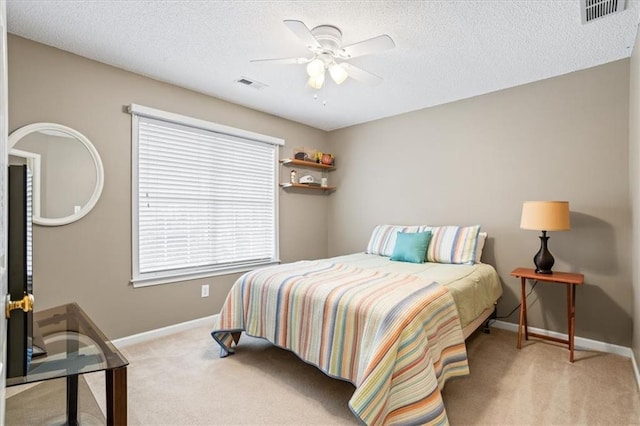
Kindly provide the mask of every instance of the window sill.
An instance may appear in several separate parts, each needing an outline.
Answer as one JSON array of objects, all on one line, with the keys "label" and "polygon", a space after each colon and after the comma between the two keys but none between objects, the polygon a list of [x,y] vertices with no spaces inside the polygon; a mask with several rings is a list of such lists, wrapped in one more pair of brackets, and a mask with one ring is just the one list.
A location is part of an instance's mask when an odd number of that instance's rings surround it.
[{"label": "window sill", "polygon": [[134,288],[139,288],[157,285],[174,283],[191,280],[217,276],[248,272],[256,269],[279,264],[279,260],[275,261],[248,265],[244,265],[222,269],[217,269],[186,273],[177,273],[174,275],[165,274],[161,276],[141,278],[134,278],[130,281]]}]

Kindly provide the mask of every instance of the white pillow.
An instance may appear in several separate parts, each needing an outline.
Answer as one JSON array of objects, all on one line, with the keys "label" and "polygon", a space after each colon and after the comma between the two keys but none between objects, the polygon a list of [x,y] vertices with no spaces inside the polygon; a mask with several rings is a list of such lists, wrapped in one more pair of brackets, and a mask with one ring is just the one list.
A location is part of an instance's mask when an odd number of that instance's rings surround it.
[{"label": "white pillow", "polygon": [[487,233],[485,232],[479,232],[477,240],[475,258],[475,263],[481,263],[481,257],[483,248],[485,244],[485,241],[487,237]]}]

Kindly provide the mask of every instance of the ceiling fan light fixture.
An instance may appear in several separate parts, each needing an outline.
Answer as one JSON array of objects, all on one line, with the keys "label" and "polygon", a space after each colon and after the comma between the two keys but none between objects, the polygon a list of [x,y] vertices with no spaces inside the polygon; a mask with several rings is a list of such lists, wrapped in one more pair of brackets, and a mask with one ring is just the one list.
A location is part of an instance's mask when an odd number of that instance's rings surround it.
[{"label": "ceiling fan light fixture", "polygon": [[329,72],[334,82],[339,85],[340,84],[344,82],[349,76],[348,72],[340,65],[342,64],[333,63],[329,68]]},{"label": "ceiling fan light fixture", "polygon": [[[296,37],[305,44],[311,55],[310,57],[295,57],[251,60],[251,62],[285,64],[304,64],[309,77],[308,85],[317,90],[324,87],[327,70],[335,83],[339,85],[349,78],[362,83],[370,85],[382,84],[383,79],[376,75],[351,64],[346,60],[361,56],[373,54],[394,48],[395,44],[391,37],[384,34],[344,46],[342,42],[342,33],[340,29],[332,25],[319,25],[311,30],[300,20],[284,20],[283,22]],[[606,1],[604,0],[586,0],[591,2]],[[609,1],[625,1],[623,0],[605,0]],[[336,60],[344,61],[337,64]]]},{"label": "ceiling fan light fixture", "polygon": [[[307,65],[306,69],[309,76],[310,77],[316,77],[320,75],[323,75],[325,70],[325,66],[324,61],[318,58],[316,58]],[[324,81],[324,76],[323,79]]]},{"label": "ceiling fan light fixture", "polygon": [[325,78],[325,74],[321,72],[321,74],[314,76],[310,77],[308,81],[309,86],[310,86],[314,89],[321,89],[324,83]]}]

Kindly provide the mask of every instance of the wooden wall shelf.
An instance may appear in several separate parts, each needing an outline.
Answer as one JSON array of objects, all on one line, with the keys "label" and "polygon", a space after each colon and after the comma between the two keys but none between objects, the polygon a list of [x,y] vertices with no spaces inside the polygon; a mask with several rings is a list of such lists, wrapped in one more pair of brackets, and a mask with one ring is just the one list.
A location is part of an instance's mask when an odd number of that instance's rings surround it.
[{"label": "wooden wall shelf", "polygon": [[[334,166],[326,165],[325,164],[308,161],[287,158],[279,160],[282,165],[290,167],[297,166],[295,167],[310,168],[320,170],[324,173],[332,171],[336,169]],[[330,186],[324,187],[317,185],[313,185],[285,182],[287,183],[280,183],[280,187],[283,189],[306,190],[320,190],[322,193],[327,194],[336,190],[336,186]]]},{"label": "wooden wall shelf", "polygon": [[324,187],[315,185],[311,185],[295,183],[280,183],[280,187],[284,189],[293,188],[298,188],[307,190],[308,189],[322,190],[326,192],[334,191],[337,187],[330,186]]},{"label": "wooden wall shelf", "polygon": [[327,171],[331,171],[335,170],[335,166],[325,165],[325,164],[308,161],[287,158],[282,160],[281,158],[280,163],[287,166],[294,166],[314,168],[323,170]]}]

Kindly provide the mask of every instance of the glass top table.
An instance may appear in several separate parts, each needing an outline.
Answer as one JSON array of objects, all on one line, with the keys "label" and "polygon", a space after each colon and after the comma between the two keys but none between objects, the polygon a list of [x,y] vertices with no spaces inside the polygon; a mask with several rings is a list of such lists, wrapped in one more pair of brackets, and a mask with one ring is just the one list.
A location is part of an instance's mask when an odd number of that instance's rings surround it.
[{"label": "glass top table", "polygon": [[[127,399],[126,370],[128,361],[75,302],[34,313],[34,329],[39,328],[45,348],[40,348],[34,345],[34,355],[29,365],[25,376],[7,378],[6,385],[11,386],[65,377],[67,378],[67,424],[72,425],[78,424],[77,413],[78,374],[105,371],[107,407],[107,425],[127,423],[126,403]],[[38,356],[38,349],[44,349],[46,354]]]}]

